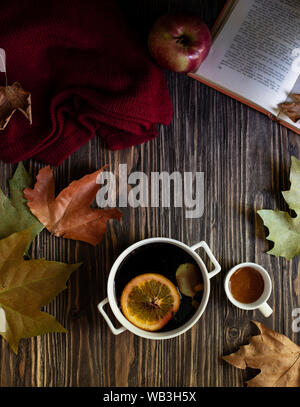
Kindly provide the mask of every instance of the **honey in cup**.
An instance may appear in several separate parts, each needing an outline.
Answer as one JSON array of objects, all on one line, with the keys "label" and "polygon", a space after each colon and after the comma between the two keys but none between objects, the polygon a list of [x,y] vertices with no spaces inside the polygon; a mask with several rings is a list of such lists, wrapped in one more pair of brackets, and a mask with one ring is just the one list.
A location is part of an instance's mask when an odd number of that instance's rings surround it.
[{"label": "honey in cup", "polygon": [[253,303],[259,299],[263,293],[264,289],[264,280],[259,271],[251,267],[242,267],[235,271],[230,278],[229,283],[229,287],[232,295],[235,299],[241,303],[248,304]]}]

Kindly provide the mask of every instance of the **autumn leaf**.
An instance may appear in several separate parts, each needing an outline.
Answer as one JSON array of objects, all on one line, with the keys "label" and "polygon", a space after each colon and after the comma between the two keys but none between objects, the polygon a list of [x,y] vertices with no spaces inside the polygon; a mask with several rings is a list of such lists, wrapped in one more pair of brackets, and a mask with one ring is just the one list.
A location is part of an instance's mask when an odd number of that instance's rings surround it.
[{"label": "autumn leaf", "polygon": [[27,338],[51,332],[66,332],[65,328],[52,316],[47,313],[40,311],[41,307],[45,306],[66,287],[66,282],[72,272],[78,268],[81,264],[75,264],[71,265],[42,259],[34,260],[24,260],[23,255],[26,248],[31,240],[31,230],[27,229],[23,231],[15,233],[4,239],[0,240],[0,335],[7,341],[14,352],[18,353],[18,345],[21,338]]},{"label": "autumn leaf", "polygon": [[106,230],[106,224],[108,220],[113,218],[119,220],[122,215],[120,211],[114,208],[107,210],[89,207],[96,196],[99,186],[96,182],[98,174],[104,170],[102,169],[87,175],[79,180],[73,182],[67,187],[55,198],[55,186],[53,173],[50,167],[48,166],[39,171],[34,189],[26,188],[24,191],[24,197],[28,200],[27,204],[31,211],[48,230],[56,236],[87,242],[93,245],[98,244]]},{"label": "autumn leaf", "polygon": [[31,106],[31,96],[29,92],[25,91],[22,87],[19,82],[15,82],[10,86],[0,86],[0,130],[3,130],[6,126],[14,113],[17,110],[21,111],[29,121],[31,125],[32,121]]},{"label": "autumn leaf", "polygon": [[230,364],[241,369],[248,367],[261,370],[261,372],[247,383],[249,387],[300,387],[300,347],[294,343],[284,335],[278,333],[266,327],[262,324],[255,321],[251,321],[260,329],[261,335],[253,336],[248,345],[241,346],[238,351],[227,356],[223,356],[223,359]]},{"label": "autumn leaf", "polygon": [[4,194],[0,188],[0,238],[5,238],[11,234],[31,227],[32,241],[35,237],[44,227],[30,211],[26,203],[27,202],[23,195],[23,191],[26,187],[30,187],[33,185],[33,181],[31,177],[27,172],[23,164],[24,163],[19,163],[13,177],[9,182],[10,199],[4,195]]},{"label": "autumn leaf", "polygon": [[294,102],[288,102],[282,103],[279,105],[282,112],[289,117],[292,121],[296,123],[300,118],[300,94],[292,94],[291,97],[293,101]]},{"label": "autumn leaf", "polygon": [[289,191],[283,191],[282,194],[290,209],[295,211],[297,216],[292,218],[290,214],[284,211],[274,210],[259,210],[258,213],[262,219],[265,226],[270,230],[267,239],[274,242],[274,247],[267,253],[277,256],[281,256],[289,260],[293,257],[300,254],[300,160],[298,160],[294,157],[292,157],[292,162],[291,166],[290,179],[291,186]]}]

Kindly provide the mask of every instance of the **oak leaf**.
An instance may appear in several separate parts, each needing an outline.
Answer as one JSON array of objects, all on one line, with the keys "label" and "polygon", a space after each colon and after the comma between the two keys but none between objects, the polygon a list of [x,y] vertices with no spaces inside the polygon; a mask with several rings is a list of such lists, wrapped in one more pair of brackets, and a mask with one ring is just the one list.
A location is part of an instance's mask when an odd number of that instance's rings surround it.
[{"label": "oak leaf", "polygon": [[293,257],[300,254],[300,160],[298,160],[294,157],[290,160],[292,161],[290,175],[290,184],[291,182],[290,190],[281,192],[290,209],[295,211],[296,215],[294,218],[288,212],[276,210],[259,210],[258,213],[263,220],[264,224],[269,230],[269,234],[266,239],[274,242],[274,247],[267,253],[277,256],[281,256],[289,260]]},{"label": "oak leaf", "polygon": [[282,103],[279,105],[282,112],[289,117],[292,121],[296,123],[300,118],[300,94],[292,94],[291,97],[293,101],[294,102],[288,102]]},{"label": "oak leaf", "polygon": [[4,239],[0,240],[0,335],[7,341],[14,352],[18,353],[18,345],[21,338],[27,338],[51,332],[66,332],[66,330],[54,317],[47,313],[40,311],[40,308],[44,307],[66,287],[66,282],[72,272],[80,266],[80,264],[69,265],[64,263],[49,261],[44,259],[32,260],[24,260],[23,254],[31,239],[31,229],[26,230],[15,233]]},{"label": "oak leaf", "polygon": [[9,86],[0,86],[0,130],[3,130],[16,110],[21,111],[29,121],[31,125],[32,121],[31,104],[31,94],[23,89],[19,82],[15,82]]},{"label": "oak leaf", "polygon": [[246,383],[250,387],[300,387],[300,347],[284,335],[276,332],[270,329],[258,322],[252,321],[260,330],[261,335],[253,336],[248,345],[241,346],[238,351],[227,356],[223,356],[223,359],[230,364],[238,368],[243,369],[247,367],[258,369],[262,372]]},{"label": "oak leaf", "polygon": [[33,182],[32,178],[27,172],[23,164],[20,161],[12,178],[9,181],[9,194],[10,198],[6,197],[0,188],[0,238],[5,238],[11,234],[31,227],[32,241],[38,233],[39,234],[44,227],[30,211],[26,203],[27,202],[23,195],[23,192],[26,187],[33,187]]},{"label": "oak leaf", "polygon": [[51,168],[48,166],[39,171],[34,189],[26,188],[24,191],[24,197],[28,200],[27,204],[31,211],[48,230],[50,232],[56,236],[83,241],[95,245],[99,243],[106,230],[106,224],[108,220],[113,218],[119,220],[122,215],[120,211],[115,208],[107,210],[89,207],[96,196],[99,186],[96,181],[97,177],[103,170],[103,169],[97,171],[71,183],[55,197],[55,186],[53,173]]}]

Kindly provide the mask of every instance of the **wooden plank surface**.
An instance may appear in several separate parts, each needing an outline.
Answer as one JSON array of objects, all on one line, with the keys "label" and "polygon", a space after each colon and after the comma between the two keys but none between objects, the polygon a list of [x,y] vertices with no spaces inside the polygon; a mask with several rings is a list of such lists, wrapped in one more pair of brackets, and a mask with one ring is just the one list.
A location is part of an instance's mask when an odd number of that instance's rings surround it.
[{"label": "wooden plank surface", "polygon": [[[33,256],[72,263],[83,261],[83,266],[71,276],[67,289],[45,308],[68,329],[68,334],[52,334],[21,341],[19,355],[13,355],[5,341],[0,341],[0,386],[242,386],[245,379],[254,374],[236,369],[222,361],[221,356],[237,349],[240,344],[244,344],[255,331],[249,320],[257,320],[286,335],[300,345],[300,335],[292,332],[292,309],[299,307],[300,299],[299,257],[289,262],[271,256],[265,253],[269,246],[265,239],[265,230],[256,212],[260,208],[287,208],[279,191],[289,188],[288,180],[291,154],[300,157],[300,137],[273,122],[263,115],[183,75],[166,73],[174,108],[172,124],[167,127],[161,126],[158,139],[144,145],[117,152],[108,151],[100,137],[96,137],[66,160],[64,164],[54,169],[58,192],[71,181],[97,169],[108,163],[112,171],[117,173],[119,163],[128,164],[128,172],[142,171],[149,175],[153,171],[201,171],[205,172],[204,215],[197,219],[185,219],[184,208],[124,208],[122,223],[110,222],[104,240],[95,248],[83,243],[52,237],[46,230],[41,233],[33,247]],[[156,236],[173,237],[191,246],[203,239],[207,242],[222,265],[222,272],[211,281],[211,294],[206,311],[195,327],[180,337],[163,341],[153,341],[139,338],[127,332],[114,337],[97,309],[97,305],[106,295],[107,276],[115,259],[127,246],[140,239]],[[244,261],[258,262],[270,272],[274,287],[270,301],[275,313],[267,320],[257,312],[246,312],[233,307],[226,298],[223,288],[223,279],[227,270],[235,264]],[[140,32],[141,41],[145,41],[147,31],[154,18],[164,12],[184,9],[199,10],[210,27],[223,6],[224,0],[206,1],[135,1],[120,3],[128,17]],[[7,180],[13,173],[15,165],[0,164],[2,188],[7,192]],[[43,165],[34,161],[28,161],[24,164],[34,176]]]}]

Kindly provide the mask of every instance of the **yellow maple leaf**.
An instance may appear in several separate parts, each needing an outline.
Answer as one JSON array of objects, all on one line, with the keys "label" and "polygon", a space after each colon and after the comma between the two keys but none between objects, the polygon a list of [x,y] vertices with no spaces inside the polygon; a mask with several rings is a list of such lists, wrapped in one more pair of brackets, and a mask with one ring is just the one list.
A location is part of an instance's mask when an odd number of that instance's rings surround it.
[{"label": "yellow maple leaf", "polygon": [[18,353],[18,345],[21,338],[27,338],[51,332],[66,332],[66,330],[54,317],[47,313],[40,311],[41,307],[45,306],[64,289],[66,288],[66,283],[72,272],[80,266],[80,264],[68,264],[52,261],[48,261],[44,259],[24,260],[24,253],[32,238],[32,233],[30,228],[25,230],[15,233],[4,239],[0,240],[0,335],[7,341],[14,352]]}]

